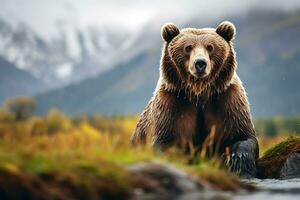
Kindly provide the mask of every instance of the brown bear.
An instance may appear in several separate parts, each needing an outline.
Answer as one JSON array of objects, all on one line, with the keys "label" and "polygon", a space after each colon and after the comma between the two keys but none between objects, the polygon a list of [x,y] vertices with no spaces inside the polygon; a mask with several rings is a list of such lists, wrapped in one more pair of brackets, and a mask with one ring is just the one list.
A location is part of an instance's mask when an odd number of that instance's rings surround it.
[{"label": "brown bear", "polygon": [[162,28],[161,35],[165,42],[163,47],[160,65],[160,77],[153,96],[141,115],[135,131],[131,138],[133,145],[140,141],[144,143],[147,137],[151,137],[153,145],[156,149],[163,150],[172,145],[177,143],[192,143],[196,149],[201,149],[206,138],[213,132],[213,140],[219,154],[222,155],[230,149],[227,161],[231,170],[245,176],[253,177],[256,173],[256,160],[258,156],[258,145],[250,113],[248,100],[243,86],[236,72],[237,63],[235,53],[232,42],[236,32],[235,26],[231,22],[225,21],[218,25],[216,29],[212,28],[187,28],[180,30],[173,23],[165,24]]}]

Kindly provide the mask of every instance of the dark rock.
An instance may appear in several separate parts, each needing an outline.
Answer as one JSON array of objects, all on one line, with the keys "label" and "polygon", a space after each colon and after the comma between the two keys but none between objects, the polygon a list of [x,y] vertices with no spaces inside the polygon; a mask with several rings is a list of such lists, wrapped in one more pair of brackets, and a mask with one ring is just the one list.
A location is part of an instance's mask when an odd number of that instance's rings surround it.
[{"label": "dark rock", "polygon": [[300,150],[300,137],[293,136],[278,144],[268,150],[262,157],[258,159],[257,164],[258,178],[277,178],[275,179],[281,178],[283,179],[300,177],[300,158],[299,154]]},{"label": "dark rock", "polygon": [[133,185],[134,190],[132,199],[160,199],[164,200],[175,199],[196,199],[200,199],[197,197],[223,191],[235,192],[244,191],[254,191],[256,187],[241,181],[237,177],[225,172],[220,177],[215,175],[211,176],[208,174],[204,177],[189,174],[168,164],[156,163],[140,163],[128,167],[127,170],[132,174],[134,182]]},{"label": "dark rock", "polygon": [[134,198],[139,199],[146,199],[155,197],[159,197],[159,199],[172,199],[179,195],[187,193],[196,193],[203,190],[205,188],[209,188],[209,185],[200,179],[189,175],[186,173],[174,167],[156,163],[140,163],[128,167],[128,171],[131,172],[134,177],[135,175],[135,181]]},{"label": "dark rock", "polygon": [[285,164],[283,166],[280,172],[280,178],[282,179],[299,178],[300,178],[300,152],[294,152],[296,153],[291,154],[286,160]]}]

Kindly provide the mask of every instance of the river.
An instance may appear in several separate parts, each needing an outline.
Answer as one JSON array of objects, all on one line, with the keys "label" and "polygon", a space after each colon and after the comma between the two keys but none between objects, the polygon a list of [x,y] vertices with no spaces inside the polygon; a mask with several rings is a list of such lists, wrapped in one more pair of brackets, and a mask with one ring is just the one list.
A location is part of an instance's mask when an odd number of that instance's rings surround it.
[{"label": "river", "polygon": [[222,192],[208,191],[204,192],[194,193],[182,196],[177,199],[182,200],[300,200],[300,179],[290,179],[286,180],[270,179],[252,179],[248,180],[242,180],[252,184],[256,186],[258,190],[253,192],[238,192],[240,193]]}]

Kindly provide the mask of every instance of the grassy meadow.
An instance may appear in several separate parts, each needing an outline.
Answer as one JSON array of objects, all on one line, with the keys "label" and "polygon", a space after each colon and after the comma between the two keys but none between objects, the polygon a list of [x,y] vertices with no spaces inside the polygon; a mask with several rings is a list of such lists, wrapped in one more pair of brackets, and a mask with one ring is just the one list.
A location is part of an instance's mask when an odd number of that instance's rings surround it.
[{"label": "grassy meadow", "polygon": [[[18,109],[6,109],[2,108],[0,114],[0,199],[21,199],[25,196],[29,199],[58,199],[87,198],[94,199],[100,197],[106,199],[120,199],[131,195],[132,188],[139,187],[142,181],[127,171],[126,167],[136,163],[145,162],[154,162],[170,164],[213,184],[219,189],[230,190],[237,190],[241,187],[237,177],[227,172],[217,159],[208,160],[202,156],[199,162],[191,164],[190,158],[174,147],[162,154],[154,151],[147,145],[133,148],[130,144],[130,137],[137,122],[137,116],[113,117],[109,118],[98,115],[91,116],[83,115],[71,118],[57,109],[53,109],[45,116],[41,117],[18,114]],[[284,130],[284,134],[266,135],[259,133],[259,138],[261,154],[275,144],[285,139],[291,134],[295,135],[286,124],[292,124],[281,118],[280,124],[275,119],[273,126],[277,130]],[[266,123],[262,120],[256,122],[260,131],[269,129],[270,124]],[[299,119],[293,121],[298,124]]]}]

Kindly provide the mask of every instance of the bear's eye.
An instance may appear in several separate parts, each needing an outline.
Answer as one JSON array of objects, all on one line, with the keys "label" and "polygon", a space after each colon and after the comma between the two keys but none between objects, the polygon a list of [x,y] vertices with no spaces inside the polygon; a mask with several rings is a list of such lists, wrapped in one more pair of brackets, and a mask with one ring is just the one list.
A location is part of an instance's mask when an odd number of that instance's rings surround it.
[{"label": "bear's eye", "polygon": [[210,44],[206,46],[206,48],[209,53],[213,52],[214,48],[213,45]]},{"label": "bear's eye", "polygon": [[191,45],[187,45],[184,47],[184,51],[186,54],[190,54],[191,50],[192,52],[193,46]]}]

